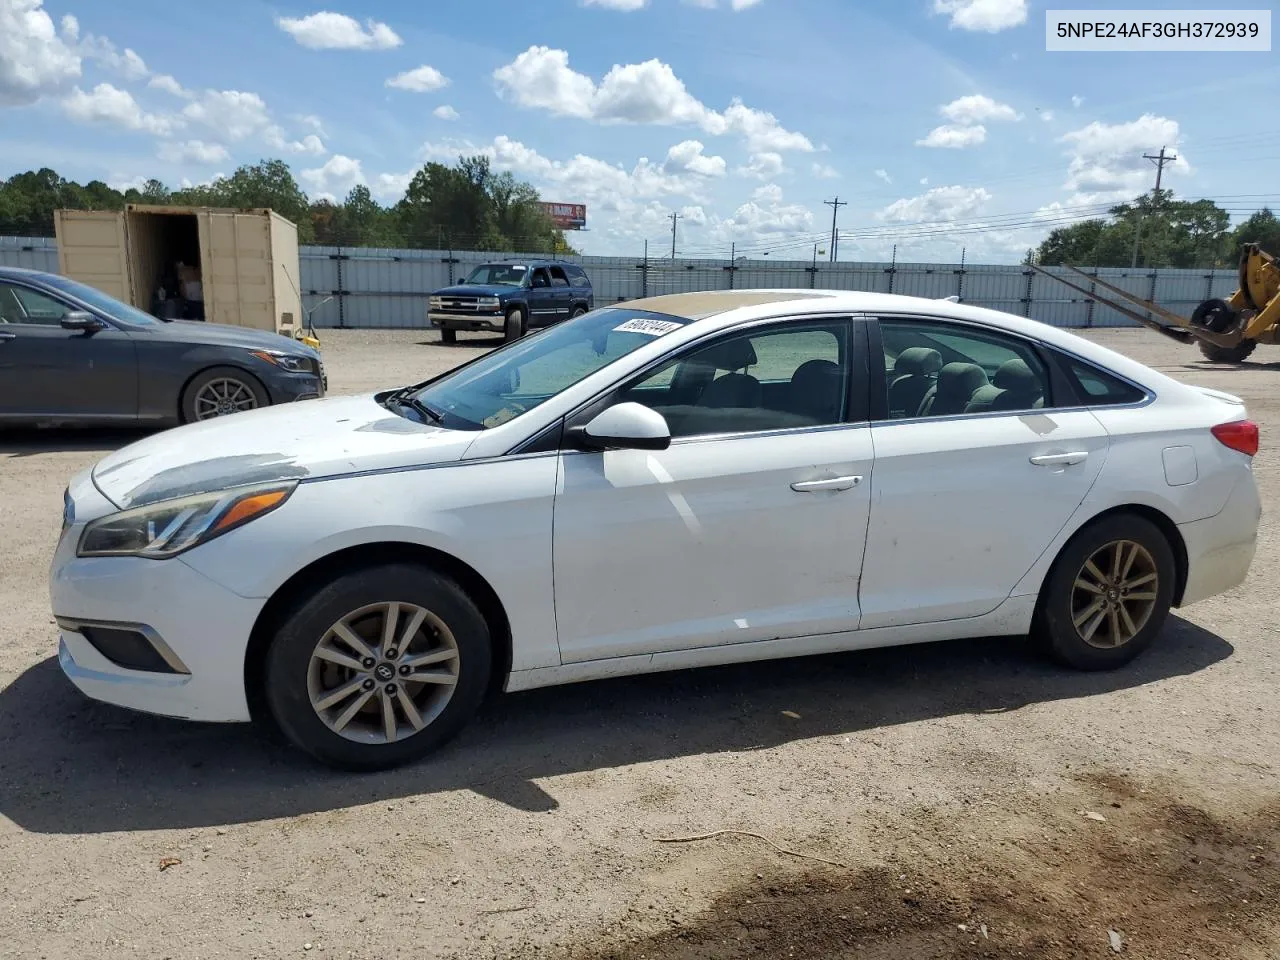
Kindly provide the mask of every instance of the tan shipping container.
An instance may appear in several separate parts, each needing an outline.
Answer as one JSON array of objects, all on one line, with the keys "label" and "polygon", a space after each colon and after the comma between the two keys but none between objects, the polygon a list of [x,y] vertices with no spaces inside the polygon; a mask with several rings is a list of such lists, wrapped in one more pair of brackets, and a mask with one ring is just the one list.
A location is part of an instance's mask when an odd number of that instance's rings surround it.
[{"label": "tan shipping container", "polygon": [[150,313],[153,309],[155,292],[163,275],[179,262],[198,269],[205,321],[262,329],[294,336],[298,332],[302,309],[299,281],[299,256],[296,225],[269,209],[232,209],[129,204],[121,211],[56,210],[55,222],[60,272]]}]

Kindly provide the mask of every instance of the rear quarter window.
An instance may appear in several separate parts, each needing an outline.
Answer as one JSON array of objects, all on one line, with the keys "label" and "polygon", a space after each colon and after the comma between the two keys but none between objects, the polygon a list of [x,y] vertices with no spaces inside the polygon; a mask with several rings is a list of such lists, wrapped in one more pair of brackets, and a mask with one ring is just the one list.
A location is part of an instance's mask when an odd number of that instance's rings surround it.
[{"label": "rear quarter window", "polygon": [[1146,396],[1145,391],[1105,371],[1084,362],[1070,358],[1064,358],[1066,367],[1080,397],[1086,405],[1120,405],[1141,402]]}]

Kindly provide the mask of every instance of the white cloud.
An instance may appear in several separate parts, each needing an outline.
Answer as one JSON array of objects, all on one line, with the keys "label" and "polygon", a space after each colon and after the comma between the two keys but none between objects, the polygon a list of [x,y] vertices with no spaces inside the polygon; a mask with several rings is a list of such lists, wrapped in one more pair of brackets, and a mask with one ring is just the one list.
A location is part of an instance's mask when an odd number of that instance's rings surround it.
[{"label": "white cloud", "polygon": [[[150,72],[142,58],[132,49],[126,48],[122,53],[108,38],[87,34],[78,44],[77,50],[83,58],[96,62],[104,68],[117,74],[127,81],[138,81],[149,76]],[[67,16],[62,20],[69,34],[79,37],[79,26],[73,17]]]},{"label": "white cloud", "polygon": [[641,9],[646,6],[648,0],[583,0],[584,6],[598,6],[604,8],[618,11],[629,12]]},{"label": "white cloud", "polygon": [[460,115],[456,109],[447,104],[436,107],[433,111],[433,116],[439,119],[449,121],[458,119]]},{"label": "white cloud", "polygon": [[21,106],[35,103],[43,97],[58,94],[69,88],[81,75],[81,58],[66,40],[74,41],[78,34],[78,26],[68,31],[65,17],[63,25],[64,40],[55,30],[52,19],[42,7],[42,0],[0,0],[0,106]]},{"label": "white cloud", "polygon": [[654,58],[637,64],[614,65],[599,83],[569,67],[567,51],[541,46],[531,46],[509,63],[495,70],[492,76],[501,94],[520,106],[607,124],[694,125],[713,135],[735,134],[743,138],[750,151],[813,150],[813,145],[804,135],[784,129],[773,114],[751,108],[735,98],[723,113],[712,110],[691,94],[669,65]]},{"label": "white cloud", "polygon": [[328,199],[332,201],[341,199],[355,186],[366,182],[360,161],[340,154],[334,154],[322,167],[302,170],[299,177],[312,188],[308,192],[313,199]]},{"label": "white cloud", "polygon": [[893,180],[886,170],[882,169],[878,169],[873,172],[875,176],[887,184],[892,184]]},{"label": "white cloud", "polygon": [[397,174],[383,173],[378,175],[370,186],[371,194],[383,203],[393,203],[399,200],[405,192],[414,174],[410,173]]},{"label": "white cloud", "polygon": [[921,185],[928,185],[929,181],[929,177],[922,177],[919,181]]},{"label": "white cloud", "polygon": [[802,205],[784,203],[781,189],[772,184],[758,189],[752,199],[739,206],[731,217],[722,219],[712,215],[708,221],[713,241],[726,242],[730,241],[753,240],[757,241],[787,234],[807,233],[813,231],[814,221],[812,212]]},{"label": "white cloud", "polygon": [[787,172],[781,155],[775,152],[765,152],[751,155],[747,165],[734,169],[737,175],[762,179],[770,179],[783,173]]},{"label": "white cloud", "polygon": [[133,131],[140,131],[163,136],[168,134],[180,123],[173,118],[145,112],[129,92],[115,87],[108,83],[100,83],[87,93],[77,87],[63,100],[62,107],[67,116],[74,121],[82,123],[100,123]]},{"label": "white cloud", "polygon": [[1085,98],[1076,94],[1071,97],[1072,106],[1078,109],[1085,102]]},{"label": "white cloud", "polygon": [[1042,120],[1046,122],[1053,122],[1055,115],[1052,110],[1043,110],[1040,115]]},{"label": "white cloud", "polygon": [[171,75],[159,74],[151,77],[148,84],[149,87],[162,90],[180,98],[188,99],[194,96],[188,91]]},{"label": "white cloud", "polygon": [[670,147],[664,165],[665,170],[684,171],[709,177],[717,177],[724,176],[727,170],[727,164],[723,157],[703,154],[704,145],[698,140],[687,140]]},{"label": "white cloud", "polygon": [[182,114],[187,120],[205,127],[232,142],[237,142],[267,131],[272,127],[271,119],[265,102],[255,93],[230,90],[221,91],[207,90],[183,109]]},{"label": "white cloud", "polygon": [[915,197],[899,199],[877,213],[877,219],[899,223],[948,221],[974,216],[980,213],[983,206],[993,196],[983,187],[947,186],[935,188]]},{"label": "white cloud", "polygon": [[[1058,138],[1070,148],[1070,159],[1065,188],[1083,194],[1084,202],[1129,198],[1149,188],[1153,167],[1143,157],[1143,153],[1157,151],[1161,146],[1176,147],[1180,134],[1178,122],[1167,118],[1146,113],[1135,121],[1119,124],[1092,123]],[[1178,153],[1178,159],[1168,166],[1171,170],[1183,173],[1190,172],[1190,164],[1179,151],[1170,150]]]},{"label": "white cloud", "polygon": [[1023,118],[1012,106],[998,102],[987,96],[979,94],[961,97],[938,108],[943,117],[954,124],[968,125],[981,123],[987,121],[1016,121]]},{"label": "white cloud", "polygon": [[313,156],[324,156],[328,151],[320,137],[314,134],[308,134],[300,140],[289,141],[279,126],[273,125],[264,132],[264,139],[267,144],[274,149],[294,154],[305,154]]},{"label": "white cloud", "polygon": [[322,137],[328,136],[322,120],[317,115],[296,115],[294,119],[299,123],[309,128]]},{"label": "white cloud", "polygon": [[[763,0],[730,0],[729,7],[735,12],[749,9],[759,4]],[[690,5],[700,7],[706,9],[715,9],[718,5],[717,0],[684,0]]]},{"label": "white cloud", "polygon": [[369,19],[363,26],[354,18],[338,13],[323,11],[300,18],[278,18],[276,22],[278,27],[292,36],[300,45],[312,49],[383,50],[400,46],[404,42],[387,24]]},{"label": "white cloud", "polygon": [[940,148],[961,149],[983,143],[986,138],[986,129],[983,125],[969,126],[959,126],[947,124],[934,128],[925,138],[915,141],[916,145],[931,148]]},{"label": "white cloud", "polygon": [[451,82],[439,70],[429,65],[424,65],[411,70],[403,72],[386,80],[385,86],[420,93],[431,92],[442,88]]},{"label": "white cloud", "polygon": [[1023,24],[1027,19],[1027,0],[934,0],[933,13],[950,15],[950,27],[973,31],[996,32]]},{"label": "white cloud", "polygon": [[752,199],[766,202],[774,204],[781,203],[783,196],[783,192],[781,186],[771,183],[759,187],[754,190],[752,194]]},{"label": "white cloud", "polygon": [[158,151],[160,159],[174,163],[194,163],[207,165],[229,161],[230,156],[226,148],[219,144],[194,139],[183,142],[166,142],[161,144]]},{"label": "white cloud", "polygon": [[811,166],[811,176],[817,179],[833,179],[839,177],[839,172],[832,166],[814,161]]}]

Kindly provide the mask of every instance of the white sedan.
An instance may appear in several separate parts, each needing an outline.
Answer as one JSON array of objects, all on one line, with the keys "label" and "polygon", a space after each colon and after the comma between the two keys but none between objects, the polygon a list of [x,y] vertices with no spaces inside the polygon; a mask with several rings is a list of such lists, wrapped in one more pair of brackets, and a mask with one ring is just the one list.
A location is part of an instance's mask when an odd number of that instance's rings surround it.
[{"label": "white sedan", "polygon": [[272,718],[298,747],[335,767],[384,768],[422,756],[459,732],[489,689],[518,690],[611,676],[964,637],[1029,635],[1067,665],[1087,670],[1119,667],[1154,642],[1169,612],[1241,584],[1253,559],[1261,506],[1251,466],[1259,431],[1235,396],[1183,384],[1071,333],[1007,314],[948,302],[876,294],[765,290],[669,295],[604,307],[501,348],[430,381],[392,391],[247,412],[166,431],[113,453],[71,481],[50,584],[63,670],[87,696],[139,710],[209,722]]}]

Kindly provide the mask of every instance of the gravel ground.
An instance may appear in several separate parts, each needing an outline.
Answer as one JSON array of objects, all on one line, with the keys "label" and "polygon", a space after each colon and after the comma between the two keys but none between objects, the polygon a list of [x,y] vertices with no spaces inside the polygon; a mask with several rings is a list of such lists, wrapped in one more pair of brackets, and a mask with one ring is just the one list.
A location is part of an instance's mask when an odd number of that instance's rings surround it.
[{"label": "gravel ground", "polygon": [[[461,738],[429,762],[391,773],[357,776],[327,773],[252,728],[189,725],[87,703],[58,672],[45,582],[67,477],[134,434],[0,434],[0,610],[0,957],[289,957],[1039,957],[1274,958],[1280,945],[1277,677],[1277,518],[1267,509],[1253,571],[1244,587],[1177,613],[1153,650],[1129,668],[1103,676],[1061,672],[1009,641],[960,642],[607,681],[495,698]],[[1263,349],[1239,369],[1200,364],[1198,352],[1143,331],[1102,331],[1092,335],[1182,379],[1244,395],[1264,434],[1256,467],[1267,507],[1276,501],[1280,352]],[[495,338],[479,336],[445,348],[431,332],[321,332],[333,392],[407,382],[471,357]]]}]

